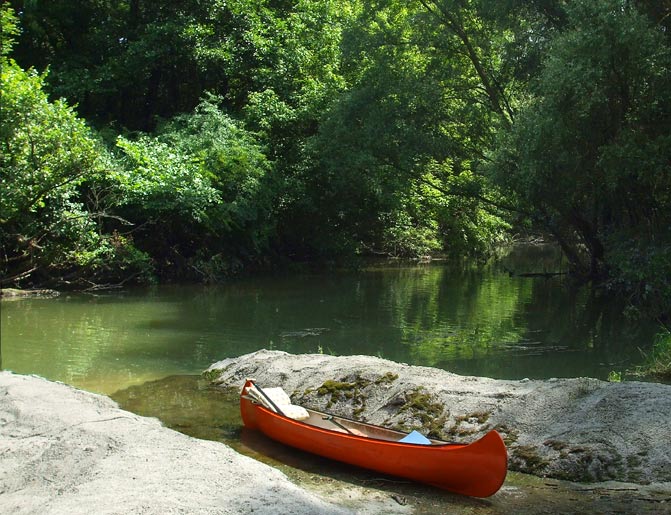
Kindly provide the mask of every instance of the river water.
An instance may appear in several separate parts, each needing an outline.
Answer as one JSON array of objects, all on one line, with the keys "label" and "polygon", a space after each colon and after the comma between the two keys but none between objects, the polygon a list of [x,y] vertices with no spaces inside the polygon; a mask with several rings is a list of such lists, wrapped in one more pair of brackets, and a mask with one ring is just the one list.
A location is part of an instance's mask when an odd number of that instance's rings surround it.
[{"label": "river water", "polygon": [[561,266],[552,253],[528,250],[491,265],[377,263],[358,272],[302,273],[238,280],[222,286],[167,286],[93,294],[66,294],[50,299],[3,300],[0,304],[1,316],[0,350],[2,368],[25,374],[33,373],[107,395],[123,388],[168,376],[198,374],[215,361],[265,348],[283,350],[294,353],[366,354],[412,364],[436,367],[463,374],[513,379],[588,376],[606,379],[610,371],[622,372],[642,361],[642,352],[651,347],[655,325],[632,322],[622,316],[622,306],[603,301],[586,290],[575,290],[563,276],[548,279],[513,276],[508,270],[536,271],[555,270]]}]

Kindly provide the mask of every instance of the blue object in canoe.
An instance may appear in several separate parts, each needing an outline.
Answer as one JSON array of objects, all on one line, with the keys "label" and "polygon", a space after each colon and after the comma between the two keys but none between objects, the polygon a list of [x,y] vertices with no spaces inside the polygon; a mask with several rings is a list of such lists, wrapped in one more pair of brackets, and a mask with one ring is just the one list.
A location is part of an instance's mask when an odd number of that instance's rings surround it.
[{"label": "blue object in canoe", "polygon": [[413,431],[400,440],[398,442],[426,445],[431,445],[431,441],[423,435],[414,429]]}]

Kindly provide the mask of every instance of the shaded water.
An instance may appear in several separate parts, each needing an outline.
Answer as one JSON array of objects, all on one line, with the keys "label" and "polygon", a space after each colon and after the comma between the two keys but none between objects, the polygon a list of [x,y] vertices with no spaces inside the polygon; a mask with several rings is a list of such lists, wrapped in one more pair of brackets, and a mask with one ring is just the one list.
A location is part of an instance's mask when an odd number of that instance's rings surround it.
[{"label": "shaded water", "polygon": [[549,253],[532,256],[527,252],[495,266],[447,265],[378,265],[356,273],[303,274],[247,279],[216,287],[168,286],[95,295],[69,294],[50,299],[25,299],[1,302],[1,367],[20,373],[32,373],[94,391],[105,393],[171,375],[197,374],[216,361],[267,347],[297,353],[367,354],[407,363],[438,367],[459,373],[510,379],[589,376],[605,379],[611,370],[622,371],[641,362],[640,349],[650,348],[655,326],[628,322],[621,314],[621,307],[598,300],[586,290],[573,290],[562,277],[545,279],[511,276],[506,270],[531,271],[556,270],[559,265]]}]

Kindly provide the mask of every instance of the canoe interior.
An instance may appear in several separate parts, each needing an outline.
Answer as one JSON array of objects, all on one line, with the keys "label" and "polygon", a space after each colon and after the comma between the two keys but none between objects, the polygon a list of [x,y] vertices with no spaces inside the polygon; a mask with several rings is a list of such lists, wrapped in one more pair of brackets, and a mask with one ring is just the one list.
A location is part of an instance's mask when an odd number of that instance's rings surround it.
[{"label": "canoe interior", "polygon": [[[330,431],[347,434],[351,431],[354,435],[379,440],[391,442],[398,442],[409,433],[388,428],[328,414],[305,408],[310,416],[307,420],[296,421],[310,426]],[[429,438],[432,446],[443,446],[447,445],[456,446],[462,446],[463,444],[450,443],[436,439]],[[259,405],[251,398],[243,396],[263,409],[267,409]]]}]

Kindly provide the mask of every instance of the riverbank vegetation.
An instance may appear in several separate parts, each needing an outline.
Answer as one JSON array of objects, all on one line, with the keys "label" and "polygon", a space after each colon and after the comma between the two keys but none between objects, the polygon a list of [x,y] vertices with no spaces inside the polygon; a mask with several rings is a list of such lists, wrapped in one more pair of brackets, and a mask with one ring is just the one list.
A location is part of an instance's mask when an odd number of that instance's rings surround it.
[{"label": "riverbank vegetation", "polygon": [[644,364],[629,372],[633,377],[649,377],[666,382],[671,381],[671,333],[667,328],[665,330],[656,335],[651,351],[648,353],[644,353]]},{"label": "riverbank vegetation", "polygon": [[218,281],[233,274],[293,261],[346,262],[366,254],[418,257],[434,254],[483,256],[515,234],[541,234],[561,245],[573,277],[593,282],[651,316],[666,317],[671,311],[671,6],[668,2],[608,0],[536,1],[331,0],[326,2],[257,0],[162,2],[143,0],[80,2],[11,0],[2,6],[2,74],[0,247],[3,286],[93,287],[159,280]]}]

